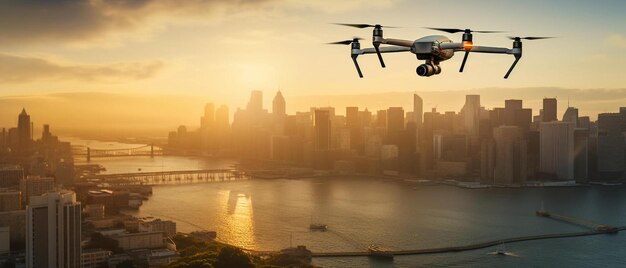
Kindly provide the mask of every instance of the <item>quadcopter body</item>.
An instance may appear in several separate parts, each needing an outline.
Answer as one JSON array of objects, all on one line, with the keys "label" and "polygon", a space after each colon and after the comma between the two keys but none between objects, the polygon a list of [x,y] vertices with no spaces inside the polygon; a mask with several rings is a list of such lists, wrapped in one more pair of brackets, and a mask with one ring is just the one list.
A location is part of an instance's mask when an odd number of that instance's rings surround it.
[{"label": "quadcopter body", "polygon": [[417,60],[422,60],[425,62],[416,68],[417,75],[427,77],[441,73],[440,63],[453,57],[456,52],[464,52],[464,57],[459,71],[463,72],[467,59],[470,53],[481,53],[504,54],[514,55],[515,60],[503,78],[507,79],[514,68],[522,56],[522,40],[534,40],[550,38],[552,37],[508,37],[513,40],[512,48],[481,46],[475,46],[473,43],[473,33],[500,33],[497,31],[476,31],[469,29],[439,28],[429,28],[429,29],[451,33],[457,33],[462,32],[463,34],[461,43],[454,42],[446,36],[438,35],[432,35],[423,37],[412,41],[408,40],[387,38],[383,37],[383,26],[378,24],[374,25],[366,24],[338,24],[341,25],[359,28],[366,28],[370,27],[374,28],[372,40],[373,47],[361,49],[360,38],[330,43],[335,44],[351,45],[351,56],[360,78],[364,78],[357,61],[358,56],[366,54],[377,54],[382,67],[386,67],[381,54],[388,53],[409,52],[416,55]]}]

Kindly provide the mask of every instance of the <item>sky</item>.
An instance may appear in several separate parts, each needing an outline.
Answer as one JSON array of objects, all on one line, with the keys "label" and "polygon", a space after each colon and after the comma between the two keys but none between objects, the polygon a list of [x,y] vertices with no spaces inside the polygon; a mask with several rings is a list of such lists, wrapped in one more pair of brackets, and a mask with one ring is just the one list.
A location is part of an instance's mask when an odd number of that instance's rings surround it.
[{"label": "sky", "polygon": [[[626,1],[580,1],[576,0],[530,1],[489,0],[471,1],[346,0],[341,1],[251,0],[220,1],[216,0],[1,0],[0,8],[0,98],[39,98],[61,93],[93,93],[130,94],[134,96],[179,95],[228,105],[232,108],[245,106],[250,90],[263,90],[269,97],[279,88],[286,97],[349,95],[394,92],[421,92],[499,88],[546,88],[545,97],[559,93],[548,88],[612,91],[626,88]],[[337,26],[331,23],[377,23],[403,27],[385,30],[385,37],[413,40],[426,35],[441,34],[423,27],[449,27],[509,31],[503,34],[474,34],[474,45],[511,47],[511,42],[505,36],[554,36],[559,38],[524,42],[524,56],[508,80],[502,78],[514,59],[509,55],[471,54],[463,74],[458,72],[462,57],[457,56],[441,64],[443,70],[440,75],[427,78],[416,76],[415,69],[421,63],[410,53],[384,55],[387,68],[381,69],[375,55],[363,55],[359,59],[365,78],[359,79],[351,62],[349,46],[326,45],[326,43],[359,36],[365,38],[361,47],[370,47],[371,30]],[[445,34],[453,40],[460,40],[460,34]],[[432,101],[445,105],[445,99]]]}]

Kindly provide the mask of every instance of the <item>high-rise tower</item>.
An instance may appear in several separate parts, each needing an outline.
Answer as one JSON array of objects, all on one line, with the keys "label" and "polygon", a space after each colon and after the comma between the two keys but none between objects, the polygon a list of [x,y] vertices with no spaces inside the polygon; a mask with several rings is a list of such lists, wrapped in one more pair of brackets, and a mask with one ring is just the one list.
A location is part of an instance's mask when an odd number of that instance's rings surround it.
[{"label": "high-rise tower", "polygon": [[286,103],[284,98],[281,92],[279,90],[273,100],[273,102],[272,113],[275,115],[286,115]]},{"label": "high-rise tower", "polygon": [[39,196],[35,196],[31,197],[30,203],[26,210],[27,215],[26,226],[26,263],[27,267],[80,267],[81,263],[81,204],[76,201],[75,193],[70,191],[63,191],[61,192],[52,192]]}]

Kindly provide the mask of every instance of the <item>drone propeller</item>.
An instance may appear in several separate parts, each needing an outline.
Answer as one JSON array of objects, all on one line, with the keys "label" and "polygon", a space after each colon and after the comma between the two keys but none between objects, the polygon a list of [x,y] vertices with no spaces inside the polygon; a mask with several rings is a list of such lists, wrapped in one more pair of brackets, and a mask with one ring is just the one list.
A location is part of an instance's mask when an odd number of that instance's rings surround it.
[{"label": "drone propeller", "polygon": [[509,37],[511,36],[507,37],[512,40],[514,40],[513,45],[513,55],[515,56],[515,60],[503,78],[507,79],[514,68],[522,56],[522,40],[537,40],[554,38],[556,37]]},{"label": "drone propeller", "polygon": [[363,38],[355,37],[354,38],[350,40],[346,40],[334,42],[326,43],[329,44],[334,44],[345,45],[349,45],[353,43],[354,42],[358,42],[358,40],[363,40]]},{"label": "drone propeller", "polygon": [[446,28],[441,28],[425,27],[428,29],[450,33],[452,34],[462,32],[464,37],[462,39],[463,43],[463,47],[465,51],[464,55],[463,60],[460,67],[459,72],[463,72],[466,62],[470,52],[473,45],[472,38],[473,40],[472,34],[473,32],[478,33],[502,33],[502,31],[481,31],[468,29]]},{"label": "drone propeller", "polygon": [[462,32],[469,33],[473,32],[480,33],[502,33],[505,31],[480,31],[468,29],[447,28],[442,28],[426,27],[428,29],[450,33],[452,34]]},{"label": "drone propeller", "polygon": [[372,42],[381,65],[381,67],[385,68],[386,67],[383,59],[379,49],[381,42],[382,44],[383,38],[383,32],[382,28],[400,28],[398,27],[389,26],[385,26],[378,24],[373,25],[371,24],[361,24],[339,23],[335,23],[333,24],[344,26],[359,28],[363,29],[364,28],[374,28],[373,31],[373,37]]},{"label": "drone propeller", "polygon": [[328,43],[326,44],[352,45],[351,46],[351,57],[360,78],[363,78],[363,76],[360,68],[357,61],[357,58],[360,54],[360,44],[359,40],[363,39],[358,37],[353,37],[353,39],[334,42]]},{"label": "drone propeller", "polygon": [[377,24],[376,25],[368,24],[360,24],[342,23],[334,23],[332,24],[338,25],[352,27],[359,28],[363,29],[364,28],[373,27],[377,27],[394,28],[401,28],[399,27],[389,26],[385,26]]},{"label": "drone propeller", "polygon": [[509,36],[508,38],[512,40],[520,39],[521,40],[536,40],[547,39],[556,38],[554,37],[513,37]]}]

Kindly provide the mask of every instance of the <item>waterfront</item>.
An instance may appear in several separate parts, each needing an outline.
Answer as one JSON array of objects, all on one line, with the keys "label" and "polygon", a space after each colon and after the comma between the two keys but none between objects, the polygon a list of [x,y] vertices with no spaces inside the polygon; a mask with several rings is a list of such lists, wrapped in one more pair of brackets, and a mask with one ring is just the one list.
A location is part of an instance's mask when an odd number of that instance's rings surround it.
[{"label": "waterfront", "polygon": [[[290,235],[293,235],[293,245],[303,244],[315,251],[362,251],[368,244],[375,243],[395,250],[459,245],[515,236],[581,231],[585,228],[535,216],[534,212],[544,200],[546,209],[611,225],[626,225],[626,215],[623,211],[626,200],[623,187],[584,187],[562,188],[508,189],[499,188],[466,190],[447,186],[418,186],[394,180],[351,178],[329,179],[265,180],[155,187],[153,196],[134,214],[138,216],[153,216],[177,221],[179,231],[186,232],[202,229],[217,231],[219,240],[246,248],[260,250],[276,250],[290,246]],[[428,266],[549,266],[556,263],[566,266],[625,266],[626,259],[620,249],[626,240],[626,235],[618,234],[524,242],[507,245],[507,249],[519,257],[506,257],[489,255],[495,248],[456,253],[396,257],[393,263],[375,261],[361,257],[354,258],[314,259],[314,264],[324,267],[405,267]],[[109,172],[132,172],[138,168],[159,170],[194,169],[205,167],[230,167],[235,161],[167,156],[152,159],[147,157],[132,158],[100,159],[93,162],[103,164]],[[329,232],[311,232],[307,229],[311,220],[329,225]]]}]

